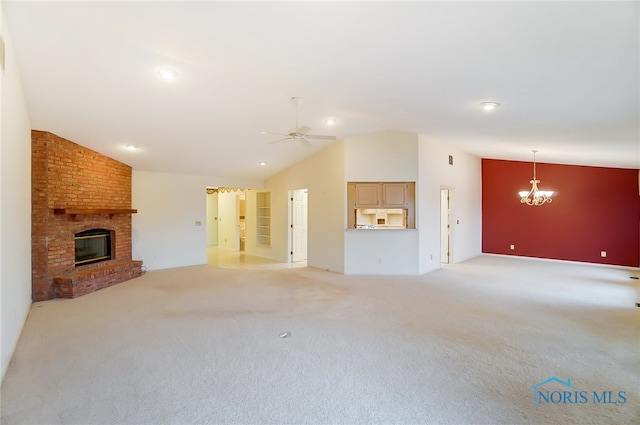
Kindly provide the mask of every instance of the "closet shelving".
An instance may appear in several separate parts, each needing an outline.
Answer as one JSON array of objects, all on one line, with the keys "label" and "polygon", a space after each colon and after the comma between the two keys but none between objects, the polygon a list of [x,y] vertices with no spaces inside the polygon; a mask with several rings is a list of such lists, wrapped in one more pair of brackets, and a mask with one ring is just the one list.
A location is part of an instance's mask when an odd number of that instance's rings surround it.
[{"label": "closet shelving", "polygon": [[256,242],[258,245],[269,246],[271,245],[271,203],[270,192],[258,192],[256,195],[256,232],[257,238]]}]

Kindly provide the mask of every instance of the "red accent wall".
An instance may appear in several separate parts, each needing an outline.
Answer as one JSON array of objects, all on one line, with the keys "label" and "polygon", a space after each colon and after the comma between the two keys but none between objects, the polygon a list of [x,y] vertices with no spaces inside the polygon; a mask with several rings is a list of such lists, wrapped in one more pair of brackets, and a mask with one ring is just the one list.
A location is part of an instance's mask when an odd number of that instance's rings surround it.
[{"label": "red accent wall", "polygon": [[[483,253],[489,253],[638,267],[640,263],[640,219],[639,170],[537,163],[537,177],[541,182],[538,189],[555,191],[552,203],[541,206],[530,206],[520,203],[518,191],[530,189],[533,175],[533,163],[525,162],[483,159],[482,164],[483,201],[482,205]],[[606,258],[601,257],[601,251],[607,251]],[[511,244],[515,246],[514,250],[509,249]]]}]

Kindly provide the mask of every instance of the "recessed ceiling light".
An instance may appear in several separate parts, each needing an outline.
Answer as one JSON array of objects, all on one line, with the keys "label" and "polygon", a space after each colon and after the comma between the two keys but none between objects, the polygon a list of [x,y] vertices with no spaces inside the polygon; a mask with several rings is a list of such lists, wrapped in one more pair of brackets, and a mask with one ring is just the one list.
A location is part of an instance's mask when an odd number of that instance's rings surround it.
[{"label": "recessed ceiling light", "polygon": [[262,166],[266,166],[267,164],[267,162],[266,161],[263,161],[259,162],[259,165]]},{"label": "recessed ceiling light", "polygon": [[329,126],[332,126],[336,124],[336,122],[335,118],[330,117],[325,119],[325,124]]},{"label": "recessed ceiling light", "polygon": [[127,144],[129,145],[125,145],[125,149],[132,151],[134,151],[138,149],[135,145]]},{"label": "recessed ceiling light", "polygon": [[481,102],[480,104],[484,110],[489,111],[491,111],[495,109],[499,106],[499,103],[493,102]]},{"label": "recessed ceiling light", "polygon": [[177,75],[176,71],[173,70],[168,68],[164,68],[159,71],[159,73],[160,77],[164,80],[169,81],[176,79]]}]

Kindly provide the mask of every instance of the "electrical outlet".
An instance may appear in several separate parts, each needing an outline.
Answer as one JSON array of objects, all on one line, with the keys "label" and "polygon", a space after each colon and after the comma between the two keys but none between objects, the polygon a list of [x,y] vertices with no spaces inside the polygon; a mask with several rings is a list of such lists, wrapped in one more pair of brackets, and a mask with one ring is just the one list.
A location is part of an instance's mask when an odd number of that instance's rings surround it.
[{"label": "electrical outlet", "polygon": [[601,257],[605,258],[607,256],[607,252],[605,251],[601,251]]},{"label": "electrical outlet", "polygon": [[195,226],[199,227],[200,226],[202,225],[201,221],[195,221]]},{"label": "electrical outlet", "polygon": [[510,246],[510,250],[514,250],[515,249],[515,245],[511,244]]}]

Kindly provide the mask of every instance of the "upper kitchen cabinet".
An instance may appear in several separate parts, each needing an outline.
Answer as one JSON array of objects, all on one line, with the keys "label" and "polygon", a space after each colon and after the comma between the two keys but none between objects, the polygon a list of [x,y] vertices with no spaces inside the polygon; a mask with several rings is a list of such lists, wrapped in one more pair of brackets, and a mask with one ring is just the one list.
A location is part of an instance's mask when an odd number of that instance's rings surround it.
[{"label": "upper kitchen cabinet", "polygon": [[407,194],[408,190],[408,183],[355,183],[355,208],[406,208],[408,204]]},{"label": "upper kitchen cabinet", "polygon": [[383,196],[382,197],[382,208],[402,208],[407,207],[407,183],[382,183],[381,188]]},{"label": "upper kitchen cabinet", "polygon": [[355,204],[356,208],[376,208],[381,206],[381,187],[379,183],[355,183]]}]

